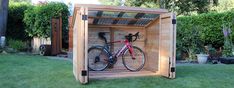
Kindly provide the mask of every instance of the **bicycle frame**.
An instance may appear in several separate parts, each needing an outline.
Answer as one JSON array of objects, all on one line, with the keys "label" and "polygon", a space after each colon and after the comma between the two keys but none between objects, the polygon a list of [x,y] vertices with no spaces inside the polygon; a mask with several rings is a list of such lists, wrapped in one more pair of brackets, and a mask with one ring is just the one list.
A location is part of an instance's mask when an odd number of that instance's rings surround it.
[{"label": "bicycle frame", "polygon": [[114,41],[109,43],[109,44],[118,43],[124,43],[125,44],[122,48],[118,49],[119,50],[115,53],[114,54],[113,56],[116,58],[125,54],[126,54],[126,52],[128,49],[132,58],[132,59],[136,59],[135,58],[133,50],[132,45],[127,39],[123,41]]}]

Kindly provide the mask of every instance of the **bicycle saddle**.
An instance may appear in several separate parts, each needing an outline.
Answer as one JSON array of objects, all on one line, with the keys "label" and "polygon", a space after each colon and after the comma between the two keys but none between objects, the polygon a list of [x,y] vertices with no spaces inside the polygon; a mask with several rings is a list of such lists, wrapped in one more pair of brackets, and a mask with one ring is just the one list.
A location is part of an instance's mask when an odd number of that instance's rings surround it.
[{"label": "bicycle saddle", "polygon": [[105,36],[105,32],[99,32],[98,34],[99,38],[105,41],[106,44],[107,42],[107,40]]}]

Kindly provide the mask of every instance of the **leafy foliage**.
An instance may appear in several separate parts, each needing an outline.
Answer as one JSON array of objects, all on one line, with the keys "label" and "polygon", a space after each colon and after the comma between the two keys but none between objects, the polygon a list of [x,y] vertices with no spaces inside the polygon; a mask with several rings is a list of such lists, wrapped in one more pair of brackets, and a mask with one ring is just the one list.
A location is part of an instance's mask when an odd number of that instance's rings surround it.
[{"label": "leafy foliage", "polygon": [[[230,34],[231,34],[231,30],[230,27],[225,27],[227,26],[227,24],[225,25],[224,23],[223,27],[222,31],[223,29],[224,39],[225,37],[224,42],[224,47],[222,48],[224,48],[222,53],[224,57],[228,57],[233,56],[233,49],[234,49]],[[230,24],[228,25],[230,26]]]},{"label": "leafy foliage", "polygon": [[23,22],[24,15],[24,11],[26,10],[30,7],[32,6],[27,3],[15,3],[12,2],[9,4],[8,15],[7,28],[6,33],[6,37],[9,38],[14,39],[21,40],[25,41],[30,39],[30,38],[25,31],[25,24]]},{"label": "leafy foliage", "polygon": [[66,4],[58,2],[51,2],[49,3],[40,5],[32,7],[25,11],[24,17],[24,21],[27,27],[26,32],[30,35],[28,36],[37,37],[41,37],[45,38],[50,37],[51,27],[51,18],[57,18],[61,16],[62,16],[62,25],[63,35],[64,35],[63,37],[67,34],[68,30],[68,18],[69,14],[68,7],[67,8]]},{"label": "leafy foliage", "polygon": [[[200,28],[198,29],[200,33],[199,32],[199,37],[204,44],[205,45],[211,44],[213,47],[218,48],[223,46],[224,44],[224,37],[222,31],[222,25],[225,23],[229,23],[230,25],[230,29],[233,30],[234,28],[234,23],[233,25],[234,17],[234,12],[230,11],[231,12],[217,13],[211,13],[203,14],[195,16],[190,16],[178,17],[177,20],[177,45],[178,51],[185,51],[189,49],[191,49],[191,45],[193,45],[193,40],[196,39],[196,35],[193,33],[195,33],[193,29],[194,26],[199,26]],[[234,37],[234,35],[232,32],[231,36]],[[196,47],[194,48],[198,48],[200,47]]]},{"label": "leafy foliage", "polygon": [[8,0],[11,2],[26,2],[30,3],[32,1],[30,0]]},{"label": "leafy foliage", "polygon": [[[188,60],[190,60],[191,61],[196,59],[196,54],[203,53],[205,52],[204,47],[204,43],[201,38],[201,31],[203,28],[197,25],[191,25],[191,28],[186,30],[182,30],[178,29],[177,34],[177,50],[179,50],[179,52],[186,52],[188,55]],[[177,25],[181,25],[180,21]]]},{"label": "leafy foliage", "polygon": [[228,11],[234,9],[234,0],[219,0],[219,2],[217,6],[211,7],[211,11],[219,12],[223,12]]},{"label": "leafy foliage", "polygon": [[[216,6],[218,4],[218,0],[126,0],[124,4],[127,6],[143,7],[154,8],[164,8],[170,10],[168,11],[173,11],[177,12],[178,15],[191,15],[193,13],[197,13],[199,14],[208,12],[213,5]],[[101,0],[102,3],[108,5],[120,5],[121,1],[119,0]],[[110,2],[112,3],[109,3]]]},{"label": "leafy foliage", "polygon": [[98,0],[101,2],[106,4],[104,5],[112,5],[121,6],[122,3],[121,0]]},{"label": "leafy foliage", "polygon": [[27,43],[20,40],[9,39],[8,42],[9,47],[11,47],[12,48],[20,51],[26,48],[27,48]]}]

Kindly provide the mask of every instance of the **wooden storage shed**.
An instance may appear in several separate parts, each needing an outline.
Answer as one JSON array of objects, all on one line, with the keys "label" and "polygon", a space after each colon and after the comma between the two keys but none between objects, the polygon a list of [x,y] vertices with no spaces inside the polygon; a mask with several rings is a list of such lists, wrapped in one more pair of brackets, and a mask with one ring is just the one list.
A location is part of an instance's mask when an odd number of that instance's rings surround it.
[{"label": "wooden storage shed", "polygon": [[[73,72],[76,79],[83,83],[88,83],[89,79],[98,78],[120,77],[139,76],[150,76],[157,75],[164,76],[170,78],[175,78],[175,61],[176,39],[176,18],[175,14],[171,13],[164,9],[154,9],[133,7],[115,6],[92,5],[84,4],[76,4],[74,10],[72,22],[73,32]],[[140,39],[132,44],[139,47],[145,52],[146,58],[146,62],[144,67],[141,71],[135,72],[131,72],[127,70],[122,64],[122,59],[119,59],[112,69],[107,69],[104,71],[88,71],[88,50],[90,46],[97,45],[102,45],[105,43],[98,38],[98,32],[106,32],[108,41],[119,40],[123,39],[125,35],[129,33],[133,33],[140,32]],[[114,51],[123,45],[119,44],[116,44],[110,50]]]}]

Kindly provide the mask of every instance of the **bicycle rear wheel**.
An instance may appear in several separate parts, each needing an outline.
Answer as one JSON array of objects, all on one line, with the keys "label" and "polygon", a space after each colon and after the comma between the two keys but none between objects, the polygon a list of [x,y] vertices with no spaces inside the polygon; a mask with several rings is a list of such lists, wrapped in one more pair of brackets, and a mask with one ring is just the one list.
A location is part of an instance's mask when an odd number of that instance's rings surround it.
[{"label": "bicycle rear wheel", "polygon": [[135,46],[133,46],[133,50],[135,58],[132,58],[131,54],[130,54],[129,50],[126,50],[124,55],[122,57],[123,63],[126,68],[131,71],[139,71],[144,67],[145,61],[145,56],[143,51],[139,48]]},{"label": "bicycle rear wheel", "polygon": [[89,66],[88,66],[90,70],[97,71],[101,71],[105,69],[106,69],[109,64],[108,60],[109,58],[109,56],[106,50],[101,46],[97,46],[89,48],[88,53],[88,60],[89,60],[88,62]]}]

